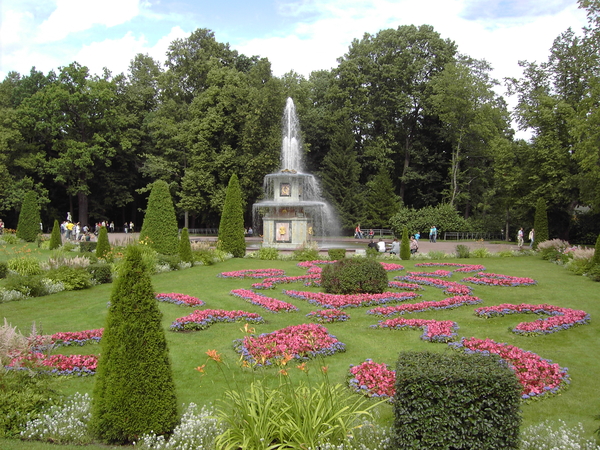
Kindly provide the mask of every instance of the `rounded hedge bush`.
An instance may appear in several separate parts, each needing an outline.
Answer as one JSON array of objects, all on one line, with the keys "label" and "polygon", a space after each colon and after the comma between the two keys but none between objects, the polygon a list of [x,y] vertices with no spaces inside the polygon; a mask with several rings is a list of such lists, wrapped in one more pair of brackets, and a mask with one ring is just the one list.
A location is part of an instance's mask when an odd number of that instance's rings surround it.
[{"label": "rounded hedge bush", "polygon": [[321,276],[321,285],[326,293],[339,294],[381,293],[388,288],[388,277],[386,271],[380,263],[370,258],[356,258],[354,259],[346,259],[340,260],[323,268]]}]

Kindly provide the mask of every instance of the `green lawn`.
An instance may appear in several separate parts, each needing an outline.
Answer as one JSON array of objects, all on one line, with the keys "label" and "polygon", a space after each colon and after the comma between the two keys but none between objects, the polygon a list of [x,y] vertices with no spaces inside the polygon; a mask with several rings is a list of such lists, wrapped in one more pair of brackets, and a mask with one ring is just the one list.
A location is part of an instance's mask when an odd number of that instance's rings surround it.
[{"label": "green lawn", "polygon": [[[568,369],[572,381],[568,389],[555,396],[523,404],[524,426],[550,419],[561,419],[572,425],[581,422],[589,436],[600,424],[593,418],[600,413],[600,385],[595,378],[600,371],[600,361],[596,354],[600,333],[600,285],[536,257],[516,257],[457,260],[449,261],[484,265],[487,272],[534,278],[539,282],[536,286],[502,287],[474,286],[473,294],[483,300],[482,307],[504,303],[542,303],[584,310],[592,316],[592,323],[549,335],[534,337],[518,336],[508,331],[519,322],[536,319],[531,315],[515,315],[492,319],[477,318],[473,313],[474,307],[461,307],[453,310],[424,312],[404,317],[457,321],[461,337],[490,338],[532,351]],[[242,386],[254,377],[275,378],[276,369],[266,370],[256,374],[245,372],[237,366],[238,356],[232,349],[232,340],[243,337],[243,323],[233,324],[216,324],[203,331],[181,333],[167,332],[180,405],[191,402],[202,404],[218,401],[229,383]],[[261,314],[268,323],[253,326],[257,333],[269,332],[291,325],[308,322],[305,315],[316,308],[304,301],[290,298],[282,294],[282,289],[313,290],[300,284],[278,285],[275,290],[260,291],[266,295],[293,303],[300,308],[299,312],[274,314],[230,295],[229,290],[237,288],[249,288],[256,280],[219,278],[219,272],[253,268],[283,268],[287,275],[303,275],[305,270],[296,266],[296,261],[266,261],[242,259],[233,259],[216,265],[157,275],[152,278],[155,292],[177,292],[196,296],[207,302],[203,308],[241,309]],[[322,363],[328,365],[330,380],[344,383],[350,364],[357,364],[368,358],[394,366],[398,353],[407,350],[450,351],[446,344],[428,343],[420,339],[421,331],[376,330],[368,327],[378,321],[378,317],[365,314],[368,308],[348,308],[351,318],[348,322],[327,325],[329,331],[346,344],[347,352],[325,358]],[[62,331],[76,331],[103,327],[112,285],[103,285],[84,291],[62,293],[40,298],[1,304],[2,316],[26,334],[33,321],[46,334]],[[93,391],[94,377],[62,379],[58,389],[67,394]],[[177,318],[192,312],[193,308],[160,303],[165,330]],[[209,363],[205,353],[210,348],[223,353],[230,367],[226,381],[214,364]],[[420,300],[441,300],[447,296],[439,289],[427,287]],[[88,345],[83,347],[61,349],[66,353],[98,353],[102,346]],[[0,442],[0,447],[9,449],[42,448],[11,441]],[[381,412],[381,421],[392,421],[392,408],[386,405]],[[206,373],[203,377],[195,368],[206,363]],[[402,262],[408,270],[412,270],[416,261]],[[460,281],[466,274],[454,274],[451,280]],[[402,272],[390,272],[390,278],[406,273]]]}]

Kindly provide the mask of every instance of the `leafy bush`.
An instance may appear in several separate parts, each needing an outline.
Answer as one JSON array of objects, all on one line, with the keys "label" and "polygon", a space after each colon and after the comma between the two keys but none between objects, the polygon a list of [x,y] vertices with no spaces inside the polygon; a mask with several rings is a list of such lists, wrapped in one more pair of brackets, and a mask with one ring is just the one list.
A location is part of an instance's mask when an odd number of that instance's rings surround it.
[{"label": "leafy bush", "polygon": [[39,262],[36,258],[32,257],[19,257],[17,258],[12,258],[7,261],[7,266],[9,271],[15,272],[21,275],[37,275],[43,273]]},{"label": "leafy bush", "polygon": [[178,270],[179,268],[180,263],[182,262],[181,258],[177,255],[164,255],[158,254],[157,257],[158,265],[164,265],[168,266],[170,270]]},{"label": "leafy bush", "polygon": [[330,260],[340,260],[345,258],[346,256],[346,249],[345,249],[332,248],[328,249],[328,256]]},{"label": "leafy bush", "polygon": [[319,253],[318,249],[314,246],[308,245],[303,245],[299,248],[293,252],[293,259],[300,261],[310,261],[319,259]]},{"label": "leafy bush", "polygon": [[380,253],[377,249],[378,248],[367,247],[366,250],[366,256],[369,258],[376,258],[378,257]]},{"label": "leafy bush", "polygon": [[65,290],[80,290],[89,288],[92,286],[90,273],[85,269],[66,266],[62,266],[58,268],[49,270],[46,274],[45,277],[53,281],[61,283],[64,285]]},{"label": "leafy bush", "polygon": [[404,227],[402,234],[400,249],[400,255],[399,255],[402,260],[409,260],[411,256],[410,245],[410,243],[408,235],[408,231],[406,227]]},{"label": "leafy bush", "polygon": [[233,174],[229,181],[223,206],[219,228],[219,241],[218,248],[226,252],[231,253],[234,257],[241,258],[245,256],[246,250],[246,246],[244,224],[244,213],[241,190],[237,175]]},{"label": "leafy bush", "polygon": [[444,354],[429,352],[402,352],[398,358],[396,372],[396,394],[394,398],[394,449],[428,449],[465,448],[494,450],[499,449],[519,449],[519,439],[521,388],[514,372],[497,355],[471,354],[460,353]]},{"label": "leafy bush", "polygon": [[280,256],[279,251],[277,248],[271,247],[265,247],[261,246],[257,252],[257,255],[258,259],[263,260],[278,260]]},{"label": "leafy bush", "polygon": [[22,239],[18,238],[15,234],[9,234],[5,232],[1,237],[3,242],[10,245],[15,245],[20,243]]},{"label": "leafy bush", "polygon": [[321,284],[326,293],[343,294],[376,293],[382,293],[388,288],[388,279],[386,271],[381,264],[374,260],[369,258],[354,258],[352,259],[343,259],[324,267],[321,276]]},{"label": "leafy bush", "polygon": [[488,258],[492,256],[491,252],[486,248],[484,247],[480,247],[482,248],[477,248],[471,251],[471,256],[475,258]]},{"label": "leafy bush", "polygon": [[25,429],[20,433],[21,439],[47,441],[56,444],[73,444],[82,445],[89,444],[92,439],[88,429],[88,424],[90,417],[90,405],[91,401],[88,394],[75,393],[60,404],[50,406],[46,408],[40,413],[38,418],[26,422]]},{"label": "leafy bush", "polygon": [[428,206],[418,210],[404,207],[390,219],[390,226],[396,235],[400,235],[405,227],[409,230],[410,234],[429,230],[432,224],[436,225],[439,234],[440,230],[451,231],[470,231],[471,228],[469,222],[462,217],[450,204],[438,204],[436,207]]},{"label": "leafy bush", "polygon": [[438,260],[447,258],[447,255],[442,251],[429,251],[427,254],[427,258],[425,259]]},{"label": "leafy bush", "polygon": [[199,250],[194,250],[193,253],[194,262],[203,265],[212,265],[215,263],[214,258],[214,254],[211,250],[207,249],[201,249]]},{"label": "leafy bush", "polygon": [[168,184],[162,180],[158,180],[153,183],[140,235],[140,242],[146,243],[153,248],[159,253],[164,254],[173,255],[178,253],[179,239],[179,231],[172,198]]},{"label": "leafy bush", "polygon": [[457,258],[469,258],[470,256],[470,250],[468,246],[462,244],[458,244],[455,248]]},{"label": "leafy bush", "polygon": [[27,242],[35,242],[41,231],[40,226],[41,221],[40,217],[38,199],[37,194],[33,191],[28,191],[25,195],[22,204],[17,227],[16,237],[24,240]]},{"label": "leafy bush", "polygon": [[8,272],[8,265],[6,261],[0,261],[0,279],[4,278],[7,276]]},{"label": "leafy bush", "polygon": [[87,241],[80,241],[79,244],[79,251],[82,253],[95,253],[97,249],[98,243],[99,242]]},{"label": "leafy bush", "polygon": [[98,284],[104,284],[112,282],[112,274],[111,265],[104,263],[96,263],[88,266],[87,269],[93,280]]},{"label": "leafy bush", "polygon": [[598,282],[600,282],[600,263],[589,268],[587,272],[587,276],[592,280]]},{"label": "leafy bush", "polygon": [[569,246],[568,242],[558,239],[554,239],[552,240],[548,240],[542,241],[537,244],[537,249],[539,252],[542,259],[550,261],[557,261],[561,259],[561,256],[564,252]]},{"label": "leafy bush", "polygon": [[27,276],[21,275],[8,275],[4,284],[4,288],[8,291],[16,291],[26,296],[37,297],[48,295],[49,292],[46,285],[43,281],[42,275]]},{"label": "leafy bush", "polygon": [[60,227],[58,221],[59,220],[55,220],[53,226],[49,243],[49,245],[48,249],[50,250],[54,250],[58,248],[62,245],[62,240],[60,232]]}]

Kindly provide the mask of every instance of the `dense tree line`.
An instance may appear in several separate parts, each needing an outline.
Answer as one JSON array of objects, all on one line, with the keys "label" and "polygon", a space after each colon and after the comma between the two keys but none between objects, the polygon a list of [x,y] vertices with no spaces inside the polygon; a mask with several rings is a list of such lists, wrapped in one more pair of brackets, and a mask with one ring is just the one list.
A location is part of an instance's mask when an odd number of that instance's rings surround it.
[{"label": "dense tree line", "polygon": [[[10,73],[0,84],[0,213],[9,227],[15,224],[25,192],[35,190],[46,227],[70,211],[81,224],[105,220],[140,222],[152,182],[165,180],[176,203],[179,226],[218,227],[229,179],[235,174],[239,180],[247,225],[252,225],[251,205],[261,197],[264,176],[279,167],[282,114],[287,96],[294,98],[302,127],[307,170],[318,175],[326,198],[338,211],[343,227],[351,230],[358,221],[364,227],[386,227],[401,208],[419,209],[445,203],[456,209],[473,229],[514,234],[519,227],[531,228],[538,198],[546,200],[550,222],[550,236],[586,241],[597,235],[600,204],[600,79],[599,68],[600,12],[599,0],[579,0],[588,13],[589,26],[579,33],[569,29],[556,38],[546,62],[522,62],[524,77],[505,81],[507,89],[519,99],[513,119],[497,88],[499,82],[491,78],[489,64],[460,53],[455,43],[428,26],[402,26],[357,38],[331,71],[315,71],[307,78],[292,72],[280,77],[273,76],[268,59],[243,55],[216,41],[211,30],[198,29],[187,38],[172,41],[163,64],[145,55],[136,55],[127,74],[93,74],[75,62],[45,75],[33,68],[29,74]],[[515,140],[512,119],[533,133],[530,141]]]}]

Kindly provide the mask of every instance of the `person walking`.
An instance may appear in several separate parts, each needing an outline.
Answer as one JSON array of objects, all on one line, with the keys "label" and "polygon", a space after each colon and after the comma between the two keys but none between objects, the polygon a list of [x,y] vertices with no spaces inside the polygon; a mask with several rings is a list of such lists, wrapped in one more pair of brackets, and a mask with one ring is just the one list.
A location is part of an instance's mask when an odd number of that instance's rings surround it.
[{"label": "person walking", "polygon": [[363,239],[363,235],[360,227],[360,223],[359,225],[358,223],[355,229],[355,238],[358,239]]},{"label": "person walking", "polygon": [[535,238],[535,230],[532,228],[529,233],[530,246],[530,250],[533,246]]},{"label": "person walking", "polygon": [[430,230],[429,239],[431,243],[436,243],[437,237],[437,229],[435,225],[433,226],[432,226]]},{"label": "person walking", "polygon": [[517,242],[519,250],[522,249],[524,241],[524,232],[522,227],[521,227],[518,232],[517,237]]}]

